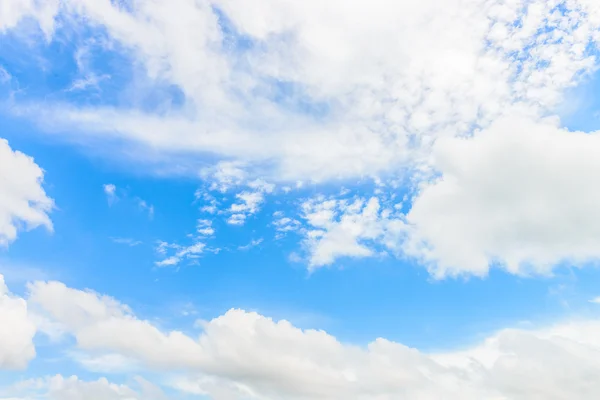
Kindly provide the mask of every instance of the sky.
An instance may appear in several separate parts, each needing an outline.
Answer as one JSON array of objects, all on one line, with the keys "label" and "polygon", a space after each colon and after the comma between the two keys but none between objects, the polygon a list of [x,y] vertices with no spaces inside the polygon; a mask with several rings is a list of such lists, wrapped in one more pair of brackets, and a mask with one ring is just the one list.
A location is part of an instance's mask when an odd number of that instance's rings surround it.
[{"label": "sky", "polygon": [[600,399],[600,155],[600,4],[595,0],[253,0],[0,0],[0,400],[279,400]]}]

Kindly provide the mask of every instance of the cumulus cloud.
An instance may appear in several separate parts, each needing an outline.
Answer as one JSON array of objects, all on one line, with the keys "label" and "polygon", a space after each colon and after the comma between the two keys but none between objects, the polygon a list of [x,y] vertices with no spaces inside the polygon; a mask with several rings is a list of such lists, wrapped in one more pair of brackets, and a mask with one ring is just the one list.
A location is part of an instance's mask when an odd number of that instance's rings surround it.
[{"label": "cumulus cloud", "polygon": [[428,354],[382,338],[375,340],[364,347],[345,344],[323,331],[299,329],[285,320],[276,321],[256,313],[235,309],[202,324],[202,333],[197,339],[178,331],[164,332],[148,321],[138,319],[129,308],[112,298],[89,291],[76,290],[57,282],[38,282],[30,285],[29,303],[38,307],[75,337],[80,350],[122,355],[157,371],[185,370],[189,373],[170,376],[170,385],[182,391],[207,395],[215,399],[336,399],[342,397],[368,400],[405,398],[416,399],[543,399],[594,398],[600,395],[600,383],[591,378],[600,372],[599,352],[600,322],[593,320],[567,322],[536,330],[506,329],[465,350]]},{"label": "cumulus cloud", "polygon": [[264,201],[264,194],[259,191],[254,192],[244,191],[236,195],[237,201],[229,207],[229,211],[231,214],[227,221],[230,225],[243,225],[248,217],[259,211],[261,205]]},{"label": "cumulus cloud", "polygon": [[480,275],[486,275],[491,264],[498,264],[512,273],[548,273],[559,263],[583,264],[600,259],[597,239],[600,235],[600,190],[594,183],[600,175],[600,136],[596,133],[569,132],[556,126],[556,121],[538,121],[517,117],[503,119],[469,139],[441,139],[434,148],[434,164],[441,174],[439,179],[423,185],[406,219],[413,228],[405,251],[428,262],[433,273],[440,276],[466,273]]},{"label": "cumulus cloud", "polygon": [[[187,159],[181,155],[212,154],[225,161],[215,168],[234,180],[239,178],[239,165],[250,166],[253,172],[279,180],[348,178],[395,174],[405,163],[422,163],[436,138],[468,134],[473,126],[484,126],[510,110],[522,109],[539,114],[552,109],[560,99],[563,90],[576,84],[581,76],[594,69],[593,52],[597,45],[600,10],[593,0],[573,0],[562,2],[551,0],[447,0],[441,7],[438,0],[403,1],[377,0],[283,2],[270,0],[240,5],[230,0],[213,0],[202,2],[144,1],[127,8],[116,2],[88,0],[67,0],[52,8],[65,24],[72,20],[98,28],[144,71],[136,75],[144,78],[152,88],[170,84],[182,91],[185,105],[152,110],[136,108],[135,103],[123,108],[35,103],[14,108],[32,115],[48,129],[77,133],[77,141],[90,134],[148,147],[174,158],[178,166]],[[28,12],[14,12],[5,28],[15,27],[18,18],[39,16],[29,1]]]},{"label": "cumulus cloud", "polygon": [[19,230],[24,229],[30,230],[42,226],[52,231],[52,223],[48,214],[54,208],[54,201],[47,196],[42,186],[44,173],[32,158],[18,151],[13,151],[6,140],[0,138],[0,246],[6,246],[16,239]]},{"label": "cumulus cloud", "polygon": [[198,235],[203,236],[212,236],[215,232],[215,230],[212,225],[212,221],[211,220],[203,219],[198,219],[197,222],[197,231]]},{"label": "cumulus cloud", "polygon": [[[6,391],[10,394],[24,396],[29,399],[70,400],[78,400],[82,399],[97,400],[166,400],[166,397],[160,388],[140,377],[135,378],[135,384],[141,389],[135,390],[128,385],[111,383],[105,378],[101,378],[95,381],[85,381],[75,376],[65,377],[61,375],[56,375],[51,377],[41,378],[18,382]],[[16,397],[11,397],[11,399],[16,399]]]},{"label": "cumulus cloud", "polygon": [[36,355],[33,339],[37,329],[35,324],[29,314],[27,304],[24,299],[14,296],[10,293],[4,281],[4,277],[0,274],[0,321],[3,321],[0,325],[0,369],[24,369],[28,364]]},{"label": "cumulus cloud", "polygon": [[600,193],[592,183],[600,176],[600,136],[596,133],[573,132],[560,128],[556,119],[538,119],[521,115],[502,118],[470,137],[440,139],[433,148],[431,162],[434,177],[420,183],[410,202],[406,214],[399,212],[406,207],[401,203],[390,202],[384,193],[375,194],[370,198],[316,197],[304,202],[301,207],[303,243],[308,251],[309,269],[331,264],[341,257],[363,258],[388,253],[403,257],[412,257],[423,263],[435,278],[463,275],[487,276],[490,268],[496,266],[514,274],[548,274],[561,265],[582,265],[598,262],[600,255],[596,242],[600,234]]}]

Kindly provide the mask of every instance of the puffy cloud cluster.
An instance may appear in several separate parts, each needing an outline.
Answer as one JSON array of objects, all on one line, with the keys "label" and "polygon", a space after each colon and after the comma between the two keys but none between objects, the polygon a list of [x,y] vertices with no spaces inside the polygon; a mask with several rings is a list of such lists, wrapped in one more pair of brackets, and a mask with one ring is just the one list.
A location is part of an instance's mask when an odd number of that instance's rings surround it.
[{"label": "puffy cloud cluster", "polygon": [[341,257],[353,257],[358,258],[374,256],[387,248],[393,250],[398,247],[406,229],[402,216],[398,214],[395,207],[382,207],[379,197],[346,199],[327,198],[320,196],[302,203],[302,215],[308,226],[304,233],[305,237],[304,242],[309,254],[309,265],[311,269],[332,264],[337,259]]},{"label": "puffy cloud cluster", "polygon": [[[428,354],[382,338],[373,341],[365,347],[345,344],[323,331],[299,329],[285,320],[276,321],[253,312],[232,310],[202,325],[202,333],[195,338],[178,331],[165,332],[150,322],[138,319],[129,308],[110,297],[70,288],[59,282],[35,282],[30,285],[27,300],[11,296],[3,284],[0,311],[3,321],[10,321],[11,330],[0,331],[0,368],[24,367],[35,354],[32,342],[36,327],[28,307],[61,327],[64,333],[75,337],[79,354],[95,354],[97,359],[110,359],[111,367],[122,370],[117,362],[138,363],[146,369],[166,373],[163,382],[183,392],[207,395],[214,399],[333,399],[341,397],[370,400],[403,398],[420,399],[538,399],[594,398],[600,395],[600,384],[593,377],[600,373],[600,321],[584,320],[558,324],[545,329],[531,330],[506,329],[490,337],[480,344],[464,350],[433,354]],[[104,379],[92,382],[57,376],[25,382],[1,391],[17,397],[19,392],[45,393],[46,398],[65,400],[84,398],[113,399],[165,399],[160,389],[140,379],[141,393],[127,386],[111,384]],[[98,371],[98,362],[81,364]]]},{"label": "puffy cloud cluster", "polygon": [[594,184],[600,175],[600,136],[596,133],[573,132],[559,128],[555,119],[539,120],[522,116],[501,119],[469,138],[442,138],[434,145],[431,161],[438,175],[419,184],[406,214],[402,214],[380,194],[368,199],[327,198],[319,196],[304,203],[301,213],[308,228],[303,232],[309,255],[309,265],[313,267],[331,264],[338,256],[369,257],[385,251],[416,258],[437,278],[461,275],[485,276],[494,264],[514,274],[548,274],[556,267],[565,263],[576,265],[597,262],[600,258],[597,242],[600,232],[600,192]]},{"label": "puffy cloud cluster", "polygon": [[[92,292],[72,289],[59,282],[37,282],[30,285],[28,302],[64,328],[66,333],[75,337],[79,351],[120,355],[156,371],[183,371],[165,380],[170,386],[184,392],[207,395],[214,399],[326,399],[349,398],[375,400],[404,398],[419,399],[539,399],[594,398],[600,395],[600,384],[593,377],[600,373],[599,351],[600,323],[594,320],[565,323],[538,330],[504,330],[490,337],[481,344],[466,350],[435,354],[428,354],[385,339],[377,339],[364,347],[345,344],[323,331],[299,329],[285,320],[275,321],[256,313],[234,309],[202,325],[202,333],[195,338],[178,331],[164,332],[150,322],[138,319],[128,307],[109,297]],[[115,397],[129,389],[109,386]],[[106,386],[102,380],[95,385]]]}]

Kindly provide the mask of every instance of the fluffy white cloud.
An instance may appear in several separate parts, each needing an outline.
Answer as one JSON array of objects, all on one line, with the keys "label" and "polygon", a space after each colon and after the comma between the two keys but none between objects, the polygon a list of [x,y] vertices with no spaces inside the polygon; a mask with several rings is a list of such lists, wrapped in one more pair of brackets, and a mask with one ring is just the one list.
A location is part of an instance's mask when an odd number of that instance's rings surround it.
[{"label": "fluffy white cloud", "polygon": [[5,0],[0,3],[0,32],[16,27],[22,19],[30,17],[36,19],[44,33],[49,36],[53,33],[54,27],[54,18],[58,10],[59,0],[49,0],[41,2],[34,0]]},{"label": "fluffy white cloud", "polygon": [[594,320],[565,323],[538,330],[504,330],[468,350],[438,354],[427,354],[384,339],[378,339],[364,347],[345,344],[323,331],[298,329],[285,320],[276,321],[252,312],[234,309],[202,325],[203,331],[196,339],[177,331],[165,333],[149,322],[137,319],[129,308],[108,297],[91,292],[72,289],[56,282],[39,282],[30,286],[30,302],[46,311],[50,317],[61,323],[76,339],[81,350],[119,354],[158,370],[187,370],[186,374],[173,377],[170,381],[173,387],[192,393],[208,395],[215,399],[332,399],[346,398],[376,400],[404,398],[429,400],[438,399],[485,399],[496,400],[594,398],[600,396],[600,382],[594,378],[600,371],[600,322]]},{"label": "fluffy white cloud", "polygon": [[400,214],[399,207],[380,193],[369,199],[319,196],[303,203],[301,215],[307,226],[301,231],[309,257],[309,269],[331,264],[340,257],[372,257],[384,252],[413,257],[424,263],[435,278],[466,274],[484,276],[494,264],[514,274],[547,274],[563,263],[582,265],[600,260],[597,239],[600,235],[600,191],[592,184],[600,175],[600,134],[594,133],[572,132],[559,128],[555,119],[541,120],[524,116],[503,117],[469,138],[442,138],[433,148],[431,165],[437,177],[420,184],[407,214]]},{"label": "fluffy white cloud", "polygon": [[30,317],[27,304],[24,299],[11,295],[4,281],[4,277],[0,274],[0,322],[0,364],[0,369],[23,369],[27,366],[28,362],[34,358],[36,354],[33,342],[33,338],[36,332],[36,325]]},{"label": "fluffy white cloud", "polygon": [[303,217],[309,226],[303,232],[305,236],[304,242],[309,254],[309,268],[315,268],[332,264],[339,257],[352,257],[357,258],[374,256],[385,248],[395,248],[405,229],[405,225],[402,219],[396,215],[394,208],[382,208],[379,198],[373,197],[367,200],[363,199],[329,199],[319,196],[302,204]]},{"label": "fluffy white cloud", "polygon": [[53,200],[47,196],[42,186],[44,171],[36,164],[32,158],[18,151],[13,151],[6,140],[0,138],[0,246],[6,246],[17,238],[19,229],[33,229],[42,225],[52,231],[52,224],[48,214],[54,206]]},{"label": "fluffy white cloud", "polygon": [[555,121],[537,121],[519,117],[502,119],[470,139],[455,139],[439,140],[434,151],[435,165],[441,174],[440,178],[422,187],[407,217],[412,229],[405,251],[430,263],[431,272],[439,276],[467,273],[485,276],[491,263],[498,263],[512,273],[546,273],[561,262],[578,264],[598,260],[600,256],[597,240],[600,234],[600,188],[594,184],[600,175],[600,135],[596,133],[569,132],[556,126]]},{"label": "fluffy white cloud", "polygon": [[[228,160],[230,173],[241,165],[249,165],[255,172],[281,180],[344,178],[394,173],[409,160],[420,162],[436,138],[468,133],[472,126],[484,126],[510,109],[526,109],[534,113],[554,108],[564,89],[577,83],[579,75],[594,69],[593,49],[599,36],[600,10],[592,0],[448,0],[441,5],[439,0],[274,1],[262,0],[251,5],[226,0],[186,1],[139,1],[129,8],[107,0],[64,0],[57,14],[76,17],[72,20],[100,28],[145,70],[136,75],[152,86],[176,85],[186,97],[182,108],[160,106],[158,112],[103,107],[82,108],[75,105],[47,104],[20,108],[50,128],[77,133],[78,140],[88,133],[157,149],[166,155],[177,154],[177,167],[189,159],[181,155],[212,153]],[[61,129],[74,124],[81,129]],[[146,152],[130,152],[141,157]]]},{"label": "fluffy white cloud", "polygon": [[236,195],[237,202],[231,205],[229,209],[231,215],[227,220],[228,223],[234,225],[243,225],[248,217],[249,216],[254,214],[259,211],[261,205],[264,201],[264,194],[258,191],[252,192],[244,191]]}]

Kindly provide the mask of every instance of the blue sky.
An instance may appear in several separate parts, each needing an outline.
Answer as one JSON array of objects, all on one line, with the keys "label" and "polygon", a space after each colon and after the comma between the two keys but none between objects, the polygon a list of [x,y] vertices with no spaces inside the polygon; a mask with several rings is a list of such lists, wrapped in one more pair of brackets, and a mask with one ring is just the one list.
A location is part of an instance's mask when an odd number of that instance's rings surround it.
[{"label": "blue sky", "polygon": [[600,174],[598,42],[600,8],[589,0],[439,1],[289,3],[271,0],[243,4],[232,0],[131,2],[68,0],[41,3],[0,0],[0,139],[0,213],[0,302],[0,387],[0,399],[39,400],[112,399],[456,399],[597,398],[600,387],[586,378],[600,369],[593,355],[600,349],[599,288],[600,191],[594,184]]}]

